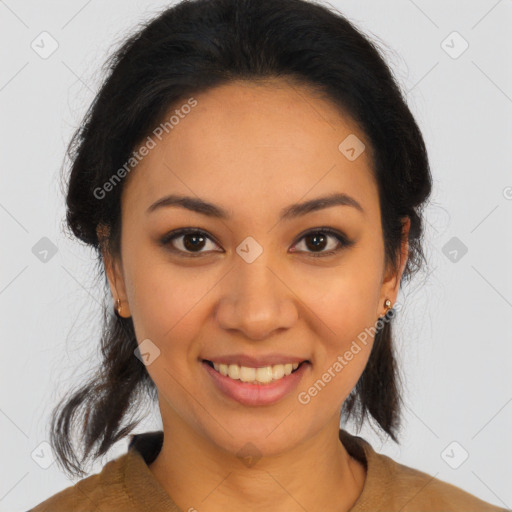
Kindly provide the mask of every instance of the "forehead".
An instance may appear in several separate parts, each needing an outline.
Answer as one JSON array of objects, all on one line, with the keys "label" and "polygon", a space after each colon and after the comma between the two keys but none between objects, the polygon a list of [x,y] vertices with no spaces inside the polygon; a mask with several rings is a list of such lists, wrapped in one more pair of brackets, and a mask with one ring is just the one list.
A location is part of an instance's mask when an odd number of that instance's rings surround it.
[{"label": "forehead", "polygon": [[[194,96],[195,103],[193,107],[180,109],[180,105],[192,104],[186,100],[170,109],[166,121],[173,116],[173,125],[169,124],[160,139],[150,134],[154,143],[153,148],[141,160],[125,185],[123,193],[123,205],[130,203],[130,208],[145,208],[167,193],[179,193],[201,197],[230,207],[250,201],[251,207],[280,208],[289,203],[335,191],[357,196],[357,200],[371,208],[377,197],[377,191],[371,168],[370,147],[364,134],[352,120],[316,91],[284,80],[274,80],[261,83],[239,81],[226,84]],[[346,139],[366,147],[356,159],[349,159],[339,145]]]}]

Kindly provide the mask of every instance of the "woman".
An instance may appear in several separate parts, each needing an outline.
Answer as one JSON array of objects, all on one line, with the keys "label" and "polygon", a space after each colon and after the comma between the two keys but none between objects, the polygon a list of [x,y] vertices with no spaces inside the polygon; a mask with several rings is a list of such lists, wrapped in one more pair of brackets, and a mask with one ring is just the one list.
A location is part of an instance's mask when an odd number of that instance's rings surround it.
[{"label": "woman", "polygon": [[[138,510],[165,511],[271,510],[276,511],[503,511],[456,487],[375,452],[368,442],[339,428],[341,413],[360,422],[370,418],[397,443],[401,402],[391,329],[399,287],[422,265],[423,210],[431,192],[432,182],[424,141],[392,75],[376,48],[341,15],[304,0],[196,0],[171,7],[130,38],[113,57],[109,74],[70,147],[72,162],[67,198],[67,221],[74,235],[97,250],[117,314],[106,316],[102,341],[103,363],[95,379],[74,393],[53,414],[51,441],[59,462],[70,474],[82,476],[85,460],[104,455],[115,442],[128,436],[137,423],[137,414],[147,398],[158,400],[164,430],[131,436],[128,452],[105,465],[102,471],[50,497],[32,511]],[[73,446],[72,433],[80,435],[82,446]]]}]

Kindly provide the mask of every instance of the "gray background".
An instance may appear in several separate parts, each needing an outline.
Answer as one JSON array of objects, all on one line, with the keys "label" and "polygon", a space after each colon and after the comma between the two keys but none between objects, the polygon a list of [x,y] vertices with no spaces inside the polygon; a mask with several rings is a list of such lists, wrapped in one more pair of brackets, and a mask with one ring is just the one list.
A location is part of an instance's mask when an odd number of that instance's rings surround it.
[{"label": "gray background", "polygon": [[[404,305],[396,320],[397,347],[406,381],[404,423],[400,446],[383,440],[367,425],[359,434],[372,443],[375,449],[501,506],[512,507],[511,467],[512,447],[512,276],[512,180],[510,147],[512,134],[512,90],[511,51],[512,1],[351,0],[331,3],[382,46],[426,138],[435,182],[432,203],[428,210],[426,249],[431,269],[401,291],[399,298]],[[3,50],[0,79],[2,185],[0,191],[1,254],[0,291],[2,342],[0,401],[1,460],[0,479],[0,511],[23,511],[73,483],[60,473],[47,444],[47,424],[51,408],[95,364],[102,289],[94,274],[94,254],[63,235],[64,202],[58,177],[66,145],[97,90],[104,60],[137,23],[145,20],[169,3],[160,1],[45,1],[0,0],[0,43]],[[127,450],[123,441],[90,470],[99,471],[104,463]],[[150,416],[137,432],[160,427],[158,418]],[[54,244],[56,253],[40,251]],[[55,52],[48,56],[52,44],[59,44]]]}]

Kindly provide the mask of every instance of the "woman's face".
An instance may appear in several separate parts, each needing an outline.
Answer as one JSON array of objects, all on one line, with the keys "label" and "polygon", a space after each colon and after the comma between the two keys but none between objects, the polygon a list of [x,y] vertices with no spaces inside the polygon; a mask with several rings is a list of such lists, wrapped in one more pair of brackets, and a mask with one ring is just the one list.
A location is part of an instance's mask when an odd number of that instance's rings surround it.
[{"label": "woman's face", "polygon": [[[370,354],[376,320],[385,313],[384,299],[395,301],[404,260],[398,275],[388,274],[384,266],[384,251],[377,185],[372,176],[368,142],[362,132],[327,101],[303,88],[280,80],[261,85],[238,81],[195,96],[196,106],[179,110],[179,121],[160,140],[152,134],[155,145],[126,179],[122,196],[121,261],[108,274],[114,297],[122,299],[122,316],[132,316],[137,338],[149,373],[157,387],[164,428],[183,429],[234,453],[249,442],[262,454],[280,453],[317,435],[323,428],[338,430],[340,408],[361,375]],[[258,368],[308,360],[289,376],[269,384],[251,384],[222,375],[203,360]],[[168,195],[191,198],[179,204],[152,206]],[[346,199],[336,203],[303,205],[335,193]],[[161,242],[169,232],[190,227],[198,232]],[[284,369],[278,367],[257,376],[279,376]],[[252,380],[257,374],[242,368],[245,380]],[[324,230],[328,228],[347,240],[346,244]],[[214,206],[193,209],[203,201]],[[228,370],[236,377],[236,366]]]}]

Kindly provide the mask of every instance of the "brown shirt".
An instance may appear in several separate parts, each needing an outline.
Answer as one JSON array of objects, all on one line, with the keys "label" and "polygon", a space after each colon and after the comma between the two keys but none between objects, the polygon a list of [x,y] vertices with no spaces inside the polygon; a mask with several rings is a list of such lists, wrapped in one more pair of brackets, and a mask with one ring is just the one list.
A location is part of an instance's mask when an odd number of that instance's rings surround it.
[{"label": "brown shirt", "polygon": [[[132,436],[127,453],[105,464],[101,472],[86,478],[52,496],[28,512],[132,512],[139,511],[162,512],[183,512],[154,477],[148,466],[157,456],[163,443],[163,431],[156,431]],[[349,454],[364,464],[367,474],[362,492],[350,512],[498,512],[506,512],[507,509],[492,505],[455,486],[437,479],[423,472],[401,464],[382,454],[377,453],[366,440],[340,429],[339,437]]]}]

